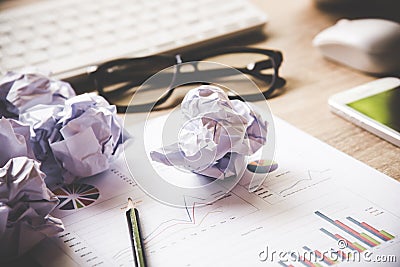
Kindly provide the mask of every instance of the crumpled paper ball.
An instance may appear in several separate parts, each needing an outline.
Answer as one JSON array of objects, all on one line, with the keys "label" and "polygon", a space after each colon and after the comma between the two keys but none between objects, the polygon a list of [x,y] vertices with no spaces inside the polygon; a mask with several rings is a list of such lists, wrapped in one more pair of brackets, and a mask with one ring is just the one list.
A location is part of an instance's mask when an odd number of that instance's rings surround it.
[{"label": "crumpled paper ball", "polygon": [[56,160],[62,168],[62,174],[65,182],[70,183],[77,179],[94,175],[107,170],[114,157],[117,152],[118,147],[122,142],[122,120],[117,116],[116,107],[109,104],[104,98],[95,94],[82,94],[66,101],[64,109],[56,115],[56,123],[55,127],[56,131],[49,136],[49,142],[51,150]]},{"label": "crumpled paper ball", "polygon": [[182,102],[181,106],[181,110],[187,120],[182,127],[180,131],[177,143],[164,147],[150,153],[152,160],[169,165],[179,166],[196,173],[215,178],[221,179],[240,174],[246,166],[245,156],[252,155],[266,143],[267,131],[267,123],[258,113],[251,109],[247,103],[237,100],[230,100],[223,90],[215,86],[207,85],[203,85],[188,92]]},{"label": "crumpled paper ball", "polygon": [[66,99],[75,96],[75,93],[70,84],[56,79],[51,79],[45,75],[31,71],[20,72],[22,73],[11,72],[7,72],[4,77],[0,81],[0,117],[2,116],[10,118],[18,119],[19,114],[26,112],[30,108],[39,104],[48,104],[55,105],[64,103]]},{"label": "crumpled paper ball", "polygon": [[31,139],[33,142],[33,148],[36,158],[42,162],[42,169],[47,175],[51,184],[53,183],[54,177],[62,176],[64,183],[72,183],[77,179],[95,175],[108,169],[110,164],[119,152],[119,146],[122,142],[122,120],[117,116],[116,107],[109,104],[104,98],[93,93],[90,94],[84,94],[73,97],[65,101],[64,105],[38,105],[28,110],[30,111],[20,115],[20,120],[32,126],[34,133]]},{"label": "crumpled paper ball", "polygon": [[7,119],[3,117],[0,120],[0,145],[1,149],[0,158],[0,167],[4,166],[10,159],[15,157],[24,156],[35,159],[33,150],[31,145],[30,138],[30,129],[29,125],[20,122],[12,119]]},{"label": "crumpled paper ball", "polygon": [[17,157],[8,161],[0,170],[0,260],[3,261],[17,257],[23,254],[44,238],[48,236],[53,236],[64,230],[61,220],[48,215],[59,203],[58,199],[46,186],[44,181],[45,175],[39,168],[39,163],[35,160],[24,157]]},{"label": "crumpled paper ball", "polygon": [[41,170],[47,175],[46,184],[53,185],[62,182],[62,176],[61,169],[52,152],[49,144],[49,140],[60,139],[59,129],[56,128],[56,115],[63,110],[64,106],[62,105],[38,105],[29,109],[29,111],[21,114],[20,117],[20,121],[31,126],[31,145],[36,159],[41,162]]}]

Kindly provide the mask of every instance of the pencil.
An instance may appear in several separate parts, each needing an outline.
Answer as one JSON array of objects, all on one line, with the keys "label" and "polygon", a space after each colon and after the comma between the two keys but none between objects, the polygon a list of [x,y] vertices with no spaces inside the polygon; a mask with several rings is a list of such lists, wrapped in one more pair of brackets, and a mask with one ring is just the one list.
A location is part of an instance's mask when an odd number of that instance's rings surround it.
[{"label": "pencil", "polygon": [[129,228],[130,237],[131,239],[133,252],[134,256],[135,266],[141,267],[145,267],[146,265],[146,261],[141,235],[141,231],[139,219],[139,213],[137,209],[134,206],[133,202],[131,198],[128,198],[128,210],[126,211],[126,215]]}]

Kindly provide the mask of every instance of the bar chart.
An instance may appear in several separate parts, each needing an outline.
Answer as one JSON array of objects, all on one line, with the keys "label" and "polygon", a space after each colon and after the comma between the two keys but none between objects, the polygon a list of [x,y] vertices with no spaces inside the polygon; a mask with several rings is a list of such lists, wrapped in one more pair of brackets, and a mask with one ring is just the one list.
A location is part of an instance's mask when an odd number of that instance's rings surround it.
[{"label": "bar chart", "polygon": [[344,220],[335,219],[318,210],[313,214],[320,219],[322,223],[326,223],[332,227],[329,230],[325,227],[320,227],[319,232],[324,236],[334,242],[330,250],[319,250],[306,245],[302,247],[300,252],[292,253],[291,258],[291,262],[282,260],[278,262],[281,266],[288,267],[302,266],[315,267],[330,266],[345,262],[356,262],[361,261],[363,253],[369,250],[376,248],[397,238],[395,235],[384,229],[378,227],[367,222],[359,220],[351,216],[346,216]]},{"label": "bar chart", "polygon": [[[319,229],[324,233],[336,240],[340,240],[341,239],[346,241],[349,248],[362,252],[369,248],[374,247],[379,245],[383,242],[391,240],[395,238],[394,236],[384,230],[378,230],[371,226],[365,222],[359,222],[351,217],[345,218],[350,222],[359,226],[370,233],[369,234],[362,232],[358,232],[351,227],[344,223],[338,220],[334,220],[330,218],[318,211],[316,211],[315,214],[330,223],[334,225],[339,229],[345,231],[353,237],[358,240],[357,242],[350,242],[343,237],[338,234],[333,234],[323,228]],[[359,240],[362,244],[358,243]],[[376,240],[379,239],[380,241]]]}]

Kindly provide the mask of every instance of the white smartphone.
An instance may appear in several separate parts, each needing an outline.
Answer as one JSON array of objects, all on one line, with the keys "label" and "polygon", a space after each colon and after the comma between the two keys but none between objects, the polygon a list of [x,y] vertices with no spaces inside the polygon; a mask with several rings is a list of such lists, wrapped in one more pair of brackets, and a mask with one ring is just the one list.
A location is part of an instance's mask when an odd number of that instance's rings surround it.
[{"label": "white smartphone", "polygon": [[365,129],[390,142],[400,147],[400,78],[388,77],[379,79],[374,81],[345,91],[334,95],[329,98],[329,105],[332,111],[342,117]]}]

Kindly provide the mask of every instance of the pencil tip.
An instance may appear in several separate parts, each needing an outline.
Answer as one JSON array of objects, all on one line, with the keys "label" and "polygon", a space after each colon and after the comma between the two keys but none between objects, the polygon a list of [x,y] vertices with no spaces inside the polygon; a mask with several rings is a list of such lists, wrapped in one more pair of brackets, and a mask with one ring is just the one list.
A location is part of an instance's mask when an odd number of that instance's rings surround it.
[{"label": "pencil tip", "polygon": [[134,207],[134,205],[133,201],[129,196],[128,201],[128,205],[127,206],[129,209]]}]

